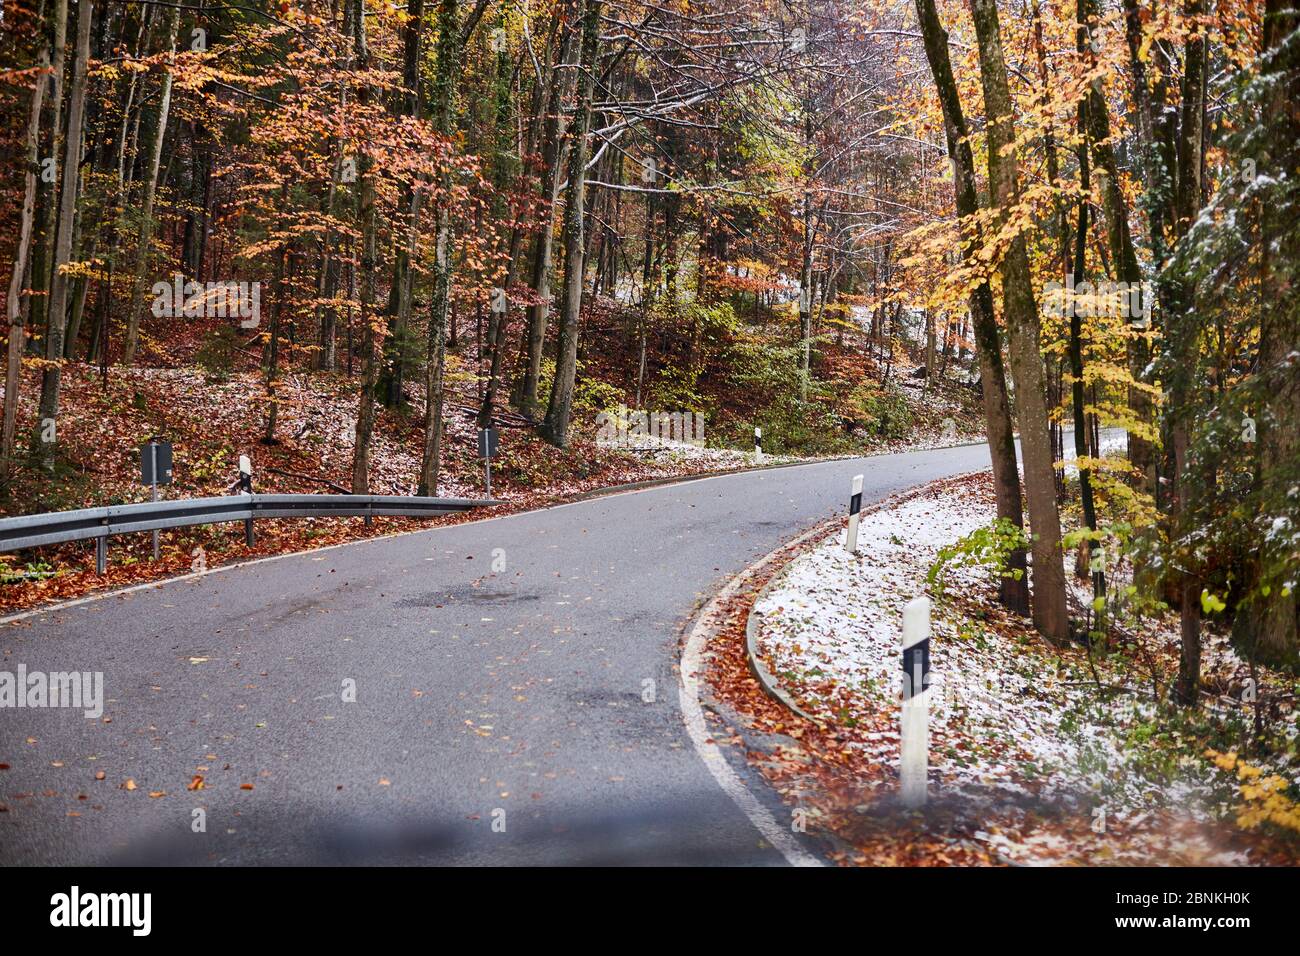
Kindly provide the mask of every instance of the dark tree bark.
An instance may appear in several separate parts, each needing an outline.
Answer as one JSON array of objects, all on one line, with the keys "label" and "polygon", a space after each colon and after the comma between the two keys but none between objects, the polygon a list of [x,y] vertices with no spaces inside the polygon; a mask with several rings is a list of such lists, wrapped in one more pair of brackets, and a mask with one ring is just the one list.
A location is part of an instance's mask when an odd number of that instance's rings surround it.
[{"label": "dark tree bark", "polygon": [[[385,361],[377,396],[389,409],[401,406],[403,385],[409,361],[407,340],[412,311],[414,271],[412,265],[416,250],[422,197],[419,182],[408,181],[404,184],[401,204],[407,217],[402,229],[396,231],[393,274],[390,289],[389,309],[390,325],[384,347]],[[396,109],[403,115],[416,119],[420,111],[420,61],[423,18],[423,0],[410,0],[407,11],[408,15],[403,35],[403,86]]]},{"label": "dark tree bark", "polygon": [[[1174,458],[1174,492],[1171,541],[1191,531],[1196,507],[1191,444],[1191,389],[1190,370],[1196,366],[1195,353],[1199,346],[1200,320],[1195,307],[1193,290],[1185,279],[1175,274],[1165,285],[1166,332],[1173,368],[1168,411]],[[1201,203],[1205,110],[1206,52],[1203,34],[1194,32],[1186,42],[1177,143],[1177,181],[1172,219],[1174,232],[1180,241],[1187,236]],[[1198,704],[1201,654],[1199,590],[1194,572],[1182,568],[1174,572],[1174,583],[1179,599],[1181,650],[1176,692],[1178,702],[1191,708]],[[1203,0],[1188,0],[1184,13],[1189,18],[1199,17],[1204,11]]]},{"label": "dark tree bark", "polygon": [[[1108,107],[1100,78],[1091,81],[1085,102],[1088,129],[1079,131],[1088,138],[1097,168],[1106,216],[1106,231],[1112,266],[1119,281],[1127,283],[1130,289],[1141,288],[1142,277],[1128,221],[1128,208],[1121,186],[1118,166],[1112,144]],[[1155,493],[1155,445],[1144,433],[1130,429],[1127,439],[1128,456],[1139,477],[1139,486],[1149,493]],[[1127,342],[1130,373],[1140,383],[1150,362],[1150,347],[1142,331],[1146,326],[1130,316],[1130,326],[1134,333]],[[1091,54],[1091,32],[1099,16],[1097,0],[1079,0],[1080,49],[1088,58],[1090,67],[1095,65],[1095,55]],[[1149,394],[1139,387],[1130,387],[1128,391],[1129,410],[1137,422],[1149,428],[1154,428],[1154,404]]]},{"label": "dark tree bark", "polygon": [[[369,494],[369,453],[375,418],[375,395],[379,368],[378,343],[382,340],[385,324],[382,316],[376,315],[374,290],[377,253],[376,193],[371,159],[363,153],[358,159],[358,215],[361,225],[360,288],[361,355],[362,365],[354,446],[353,467],[351,487],[354,494]],[[353,38],[353,61],[359,69],[366,69],[370,60],[366,38],[363,0],[349,0],[346,16],[350,34]],[[363,102],[368,101],[373,94],[367,87],[359,94]]]},{"label": "dark tree bark", "polygon": [[[549,87],[541,152],[541,193],[544,204],[540,228],[534,239],[530,267],[529,282],[534,300],[527,310],[527,320],[521,352],[522,374],[515,393],[515,404],[525,415],[536,415],[540,405],[539,388],[541,361],[551,305],[551,280],[554,236],[553,223],[562,166],[563,138],[564,129],[562,111],[565,78],[563,69],[552,68],[548,75]],[[563,36],[556,62],[559,67],[566,66],[571,58],[575,34],[567,22],[561,29]]]},{"label": "dark tree bark", "polygon": [[[440,174],[438,196],[434,205],[435,239],[433,290],[431,300],[429,334],[426,352],[424,442],[418,494],[436,495],[441,461],[443,386],[446,359],[448,314],[452,279],[452,228],[450,202],[447,194],[451,186],[450,176],[445,170]],[[443,136],[450,137],[454,126],[453,102],[461,48],[458,20],[459,0],[441,0],[438,15],[437,61],[433,99],[433,118],[435,129]]]},{"label": "dark tree bark", "polygon": [[69,112],[62,171],[58,225],[49,307],[46,317],[46,359],[48,363],[43,372],[36,439],[41,465],[47,469],[54,469],[57,441],[42,440],[49,437],[47,428],[56,428],[59,413],[65,313],[69,281],[61,271],[71,258],[75,215],[80,186],[80,164],[83,143],[85,95],[92,23],[94,15],[93,0],[79,0],[78,9],[76,51],[69,97]]},{"label": "dark tree bark", "polygon": [[[971,293],[970,304],[981,376],[986,431],[990,446],[998,517],[1023,527],[1020,483],[1010,405],[991,288],[985,280]],[[978,210],[975,169],[968,138],[969,134],[948,54],[948,37],[939,20],[934,0],[915,0],[926,51],[942,107],[949,155],[953,163],[955,202],[958,215],[975,230],[969,238],[963,235],[961,250],[963,258],[970,262],[982,240],[974,217]],[[1026,555],[1021,548],[1010,554],[1007,571],[1019,572],[1019,578],[1003,577],[1000,598],[1003,605],[1020,614],[1029,614],[1029,586]]]},{"label": "dark tree bark", "polygon": [[538,430],[545,440],[561,448],[566,447],[575,379],[580,316],[584,285],[584,228],[586,167],[589,154],[588,138],[598,62],[598,32],[602,0],[585,0],[579,68],[578,93],[570,147],[564,228],[565,270],[562,294],[562,308],[555,373],[546,415]]},{"label": "dark tree bark", "polygon": [[[1015,383],[1033,555],[1032,614],[1036,628],[1052,642],[1061,644],[1069,639],[1061,549],[1061,535],[1047,413],[1039,322],[1025,239],[1019,233],[1011,241],[1001,265],[1004,316],[1009,331],[1011,368]],[[972,0],[988,129],[988,158],[991,205],[1004,223],[1010,209],[1019,201],[1019,170],[1015,147],[1014,116],[995,0]]]},{"label": "dark tree bark", "polygon": [[[26,138],[24,188],[18,240],[13,259],[13,270],[7,293],[6,308],[9,330],[3,412],[3,430],[0,442],[0,470],[7,472],[13,463],[16,432],[16,416],[21,378],[21,363],[24,344],[24,326],[21,305],[22,281],[26,270],[35,216],[35,203],[38,181],[38,155],[41,112],[47,78],[40,74],[34,83]],[[37,64],[38,69],[48,69],[50,61],[48,50],[41,48]]]},{"label": "dark tree bark", "polygon": [[[145,303],[150,249],[156,227],[153,213],[164,142],[169,116],[173,76],[170,64],[162,79],[162,90],[155,133],[151,147],[149,172],[145,181],[141,223],[138,236],[137,263],[133,288],[133,294],[122,358],[123,365],[133,365],[138,344],[139,329]],[[176,49],[179,10],[173,9],[171,18],[169,47],[173,62]]]}]

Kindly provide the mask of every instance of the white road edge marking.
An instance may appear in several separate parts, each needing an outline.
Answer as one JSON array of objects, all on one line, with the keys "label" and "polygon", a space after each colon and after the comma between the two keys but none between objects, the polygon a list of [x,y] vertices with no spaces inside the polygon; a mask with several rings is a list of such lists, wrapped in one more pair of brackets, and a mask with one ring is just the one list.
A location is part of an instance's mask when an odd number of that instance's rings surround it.
[{"label": "white road edge marking", "polygon": [[825,865],[821,859],[805,850],[748,788],[729,764],[718,746],[711,742],[699,697],[700,677],[704,666],[708,637],[725,613],[723,608],[759,570],[773,560],[779,553],[825,533],[842,519],[838,517],[818,524],[791,541],[783,544],[735,576],[710,601],[696,617],[684,642],[680,666],[679,700],[686,729],[699,756],[717,782],[759,832],[792,866],[815,867]]}]

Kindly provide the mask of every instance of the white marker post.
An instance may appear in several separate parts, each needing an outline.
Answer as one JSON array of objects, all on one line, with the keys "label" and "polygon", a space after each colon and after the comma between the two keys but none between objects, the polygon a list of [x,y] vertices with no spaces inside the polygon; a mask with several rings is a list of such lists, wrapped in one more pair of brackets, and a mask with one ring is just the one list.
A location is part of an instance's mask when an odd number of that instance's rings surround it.
[{"label": "white marker post", "polygon": [[[151,476],[151,500],[156,503],[159,499],[158,484],[158,445],[156,440],[150,440],[149,445],[151,460],[150,472]],[[159,531],[155,528],[152,532],[152,554],[154,562],[159,559],[160,546]]]},{"label": "white marker post", "polygon": [[858,551],[857,544],[864,477],[861,473],[852,479],[852,486],[845,548],[851,554],[857,555]]},{"label": "white marker post", "polygon": [[[250,457],[246,455],[239,455],[239,469],[238,486],[240,495],[252,495],[252,469]],[[255,538],[253,522],[253,517],[245,518],[245,534],[246,546],[251,547],[255,546]]]},{"label": "white marker post", "polygon": [[928,758],[928,712],[930,677],[929,669],[930,600],[924,596],[907,603],[903,613],[902,647],[903,685],[900,737],[900,778],[902,803],[908,807],[920,807],[926,802]]},{"label": "white marker post", "polygon": [[757,425],[754,430],[755,452],[755,457],[756,463],[761,464],[763,459],[762,442],[762,428]]}]

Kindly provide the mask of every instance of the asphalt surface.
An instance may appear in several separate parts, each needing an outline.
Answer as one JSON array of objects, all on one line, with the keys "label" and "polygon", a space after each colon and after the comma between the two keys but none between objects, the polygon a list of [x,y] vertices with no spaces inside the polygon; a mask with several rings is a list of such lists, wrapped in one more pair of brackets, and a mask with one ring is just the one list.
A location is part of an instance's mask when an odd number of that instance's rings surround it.
[{"label": "asphalt surface", "polygon": [[[719,476],[263,562],[41,614],[0,629],[0,671],[102,671],[105,703],[98,721],[72,709],[0,709],[0,859],[0,864],[535,864],[576,863],[778,864],[783,862],[714,781],[687,737],[678,702],[678,636],[700,603],[733,575],[795,534],[847,508],[851,476],[865,473],[865,503],[934,479],[989,467],[988,448],[978,445]],[[355,682],[355,702],[344,701],[348,681]]]}]

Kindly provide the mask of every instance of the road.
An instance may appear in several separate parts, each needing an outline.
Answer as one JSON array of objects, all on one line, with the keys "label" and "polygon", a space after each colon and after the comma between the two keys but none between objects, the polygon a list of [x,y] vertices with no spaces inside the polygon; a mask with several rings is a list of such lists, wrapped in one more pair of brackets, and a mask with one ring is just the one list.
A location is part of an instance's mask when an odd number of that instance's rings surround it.
[{"label": "road", "polygon": [[[726,580],[794,534],[846,508],[851,475],[864,472],[866,503],[939,477],[989,467],[988,448],[978,445],[719,476],[255,563],[45,613],[0,629],[3,670],[103,672],[105,704],[101,720],[64,708],[0,710],[0,864],[304,864],[783,863],[712,777],[686,734],[678,698],[678,639],[697,606]],[[763,782],[738,767],[754,790]]]}]

